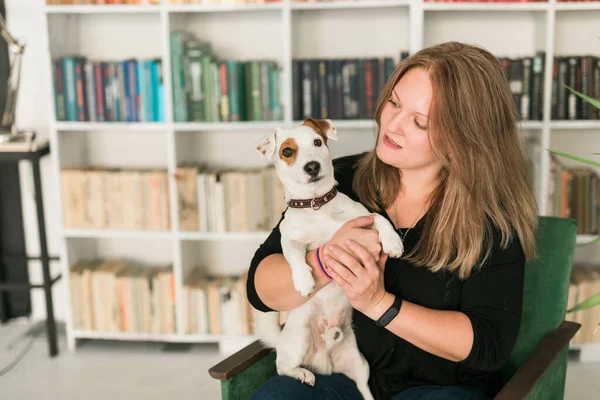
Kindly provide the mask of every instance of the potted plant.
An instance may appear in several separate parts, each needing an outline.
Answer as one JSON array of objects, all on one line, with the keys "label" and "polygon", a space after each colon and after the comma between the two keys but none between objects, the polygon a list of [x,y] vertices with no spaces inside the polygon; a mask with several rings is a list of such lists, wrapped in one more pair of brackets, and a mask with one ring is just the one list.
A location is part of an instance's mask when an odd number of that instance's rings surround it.
[{"label": "potted plant", "polygon": [[[590,308],[595,306],[600,305],[600,292],[583,301],[567,311],[568,313]],[[573,160],[592,166],[600,168],[600,162],[598,162],[566,153],[553,150],[549,150],[550,153],[559,156]],[[570,87],[566,86],[568,90],[569,90],[587,102],[600,109],[600,101],[591,98],[578,92]],[[587,245],[600,241],[600,235],[596,239],[586,244]],[[594,332],[595,334],[598,329],[600,323]],[[595,154],[600,154],[600,153],[592,153]]]}]

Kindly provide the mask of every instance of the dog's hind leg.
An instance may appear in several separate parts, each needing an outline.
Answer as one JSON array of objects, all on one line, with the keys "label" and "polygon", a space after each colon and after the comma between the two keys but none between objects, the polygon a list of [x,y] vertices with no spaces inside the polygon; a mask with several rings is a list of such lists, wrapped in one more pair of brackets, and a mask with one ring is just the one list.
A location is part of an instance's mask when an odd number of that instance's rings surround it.
[{"label": "dog's hind leg", "polygon": [[302,327],[300,324],[296,325],[293,320],[294,326],[286,326],[282,333],[283,336],[277,349],[276,365],[278,374],[289,376],[311,386],[315,385],[315,375],[310,371],[301,367],[309,346],[309,333],[306,327]]},{"label": "dog's hind leg", "polygon": [[368,383],[370,371],[369,366],[366,360],[359,351],[357,346],[355,337],[353,331],[345,335],[344,341],[333,349],[331,355],[334,373],[341,373],[347,376],[355,382],[359,391],[365,400],[373,400],[374,398],[368,386]]}]

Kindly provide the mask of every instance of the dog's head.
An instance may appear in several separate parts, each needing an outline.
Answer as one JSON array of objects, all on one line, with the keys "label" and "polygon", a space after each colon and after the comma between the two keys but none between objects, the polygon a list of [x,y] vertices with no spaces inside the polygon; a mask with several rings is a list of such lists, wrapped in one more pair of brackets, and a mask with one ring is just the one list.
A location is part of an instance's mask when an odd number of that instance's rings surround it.
[{"label": "dog's head", "polygon": [[323,120],[307,118],[302,125],[290,129],[276,128],[273,133],[255,142],[255,148],[266,160],[274,162],[278,175],[284,186],[309,184],[316,186],[321,182],[333,180],[333,167],[328,145],[328,139],[337,140],[337,131],[333,122],[327,119]]}]

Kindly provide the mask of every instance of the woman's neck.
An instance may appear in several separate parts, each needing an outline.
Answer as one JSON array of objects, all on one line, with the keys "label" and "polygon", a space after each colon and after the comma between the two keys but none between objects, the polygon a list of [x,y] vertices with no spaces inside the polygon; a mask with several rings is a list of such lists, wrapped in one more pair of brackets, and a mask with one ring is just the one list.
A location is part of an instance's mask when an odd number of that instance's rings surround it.
[{"label": "woman's neck", "polygon": [[436,188],[439,182],[439,170],[402,170],[401,187],[398,197],[410,202],[416,201],[419,202],[426,201],[429,196]]}]

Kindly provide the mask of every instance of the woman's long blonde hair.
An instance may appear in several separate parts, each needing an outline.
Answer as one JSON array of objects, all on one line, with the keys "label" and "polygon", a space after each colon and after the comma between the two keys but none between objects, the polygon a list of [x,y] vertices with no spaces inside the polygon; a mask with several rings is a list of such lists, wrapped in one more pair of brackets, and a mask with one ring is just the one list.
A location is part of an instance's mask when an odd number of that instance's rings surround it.
[{"label": "woman's long blonde hair", "polygon": [[[428,72],[433,88],[433,96],[428,119],[428,131],[433,152],[443,165],[440,174],[440,183],[432,194],[423,233],[417,246],[405,257],[416,265],[428,266],[433,272],[444,270],[455,271],[463,279],[469,276],[474,269],[483,265],[491,251],[493,243],[492,231],[500,231],[502,248],[507,246],[516,233],[527,260],[536,256],[535,237],[537,226],[537,207],[535,197],[527,179],[526,162],[518,125],[518,114],[507,78],[497,58],[482,48],[457,42],[447,42],[423,49],[403,61],[396,69],[381,92],[374,117],[379,128],[382,110],[399,80],[410,68],[423,68]],[[352,187],[364,205],[372,211],[380,211],[390,206],[397,197],[401,183],[401,172],[395,167],[382,163],[373,149],[357,164]]]}]

